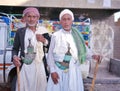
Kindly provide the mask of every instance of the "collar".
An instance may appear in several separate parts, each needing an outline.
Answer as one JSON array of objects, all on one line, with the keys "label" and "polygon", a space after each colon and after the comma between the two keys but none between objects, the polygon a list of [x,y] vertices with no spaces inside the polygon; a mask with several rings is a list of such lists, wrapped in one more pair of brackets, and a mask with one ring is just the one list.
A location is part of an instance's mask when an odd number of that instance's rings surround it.
[{"label": "collar", "polygon": [[67,31],[63,29],[62,30],[63,32],[67,34],[71,34],[72,30],[68,31]]}]

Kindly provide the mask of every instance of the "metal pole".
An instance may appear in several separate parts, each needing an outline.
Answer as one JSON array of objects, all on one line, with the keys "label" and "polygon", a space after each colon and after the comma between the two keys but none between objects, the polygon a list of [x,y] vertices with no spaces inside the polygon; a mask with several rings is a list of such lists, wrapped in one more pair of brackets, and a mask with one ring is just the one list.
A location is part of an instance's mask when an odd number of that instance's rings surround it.
[{"label": "metal pole", "polygon": [[5,73],[6,67],[6,58],[5,60],[6,54],[6,50],[5,48],[4,52],[3,65],[3,75],[4,83],[6,83],[6,77]]}]

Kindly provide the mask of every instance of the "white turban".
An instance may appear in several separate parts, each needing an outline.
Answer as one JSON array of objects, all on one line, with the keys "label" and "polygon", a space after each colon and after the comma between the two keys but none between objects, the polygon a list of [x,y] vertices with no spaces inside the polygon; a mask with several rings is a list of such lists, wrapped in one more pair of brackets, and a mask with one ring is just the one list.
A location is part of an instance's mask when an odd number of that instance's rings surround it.
[{"label": "white turban", "polygon": [[65,10],[62,10],[59,16],[59,20],[61,20],[62,16],[66,14],[68,14],[72,16],[72,20],[74,21],[74,16],[72,11],[68,9],[63,9]]}]

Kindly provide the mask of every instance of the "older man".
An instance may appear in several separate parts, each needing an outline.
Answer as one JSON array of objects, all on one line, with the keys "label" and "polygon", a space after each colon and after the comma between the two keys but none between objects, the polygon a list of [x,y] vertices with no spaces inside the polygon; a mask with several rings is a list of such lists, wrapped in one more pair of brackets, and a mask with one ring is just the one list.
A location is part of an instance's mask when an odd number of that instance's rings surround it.
[{"label": "older man", "polygon": [[[50,38],[47,30],[46,29],[46,28],[38,26],[38,21],[40,17],[40,13],[39,12],[36,8],[32,7],[27,7],[23,12],[23,16],[25,20],[26,24],[26,27],[18,29],[16,33],[15,39],[14,42],[12,54],[13,62],[16,67],[18,67],[22,66],[20,72],[20,91],[46,91],[46,87],[47,83],[46,77],[45,70],[43,62],[44,54],[44,47],[48,48],[49,46]],[[32,57],[31,53],[30,55],[31,56],[27,55],[32,52],[30,51],[32,50],[28,48],[29,42],[33,47],[33,54],[34,58],[30,59],[30,57]],[[16,85],[16,91],[18,91],[18,85]],[[18,56],[19,51],[20,49],[20,56]]]},{"label": "older man", "polygon": [[[65,9],[60,13],[59,18],[61,26],[62,24],[62,29],[61,29],[53,34],[51,40],[50,49],[49,49],[47,61],[50,68],[50,76],[48,81],[47,90],[48,91],[84,91],[84,89],[82,77],[80,69],[80,64],[84,63],[86,60],[86,58],[92,58],[90,57],[92,56],[87,54],[87,50],[83,39],[79,31],[71,26],[74,20],[74,16],[71,10],[67,9]],[[98,58],[96,55],[94,58]]]}]

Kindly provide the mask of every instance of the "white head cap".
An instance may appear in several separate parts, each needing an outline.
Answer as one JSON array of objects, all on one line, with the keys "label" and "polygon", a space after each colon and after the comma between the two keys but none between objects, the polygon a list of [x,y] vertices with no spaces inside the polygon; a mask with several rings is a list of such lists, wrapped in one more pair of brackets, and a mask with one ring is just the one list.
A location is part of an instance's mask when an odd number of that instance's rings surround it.
[{"label": "white head cap", "polygon": [[61,20],[62,16],[66,14],[68,14],[72,16],[72,20],[74,21],[74,16],[72,11],[68,9],[63,9],[65,10],[62,10],[59,16],[59,20]]}]

